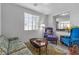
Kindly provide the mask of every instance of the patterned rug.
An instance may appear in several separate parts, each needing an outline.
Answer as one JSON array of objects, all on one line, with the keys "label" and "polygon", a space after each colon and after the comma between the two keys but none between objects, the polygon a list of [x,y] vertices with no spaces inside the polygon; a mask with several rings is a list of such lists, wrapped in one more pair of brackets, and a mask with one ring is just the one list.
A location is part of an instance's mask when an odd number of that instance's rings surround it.
[{"label": "patterned rug", "polygon": [[[62,50],[55,48],[50,45],[48,45],[47,48],[47,54],[46,53],[45,47],[42,47],[41,50],[41,55],[59,55],[64,55],[64,52]],[[32,46],[30,42],[27,42],[26,44],[28,48],[32,53],[32,54],[37,55],[39,54],[39,50],[36,48]]]}]

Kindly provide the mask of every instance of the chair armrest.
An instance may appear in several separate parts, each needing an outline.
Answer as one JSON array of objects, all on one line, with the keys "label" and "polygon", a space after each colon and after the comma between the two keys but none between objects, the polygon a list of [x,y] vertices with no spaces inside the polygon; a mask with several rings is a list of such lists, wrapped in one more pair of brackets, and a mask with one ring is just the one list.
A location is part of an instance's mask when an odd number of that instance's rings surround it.
[{"label": "chair armrest", "polygon": [[60,36],[60,38],[70,38],[70,36]]},{"label": "chair armrest", "polygon": [[63,38],[68,39],[70,39],[70,36],[60,36],[60,42],[62,42]]},{"label": "chair armrest", "polygon": [[79,48],[79,40],[70,40],[70,45],[78,45]]},{"label": "chair armrest", "polygon": [[1,47],[0,49],[0,56],[2,53],[6,54],[6,53]]}]

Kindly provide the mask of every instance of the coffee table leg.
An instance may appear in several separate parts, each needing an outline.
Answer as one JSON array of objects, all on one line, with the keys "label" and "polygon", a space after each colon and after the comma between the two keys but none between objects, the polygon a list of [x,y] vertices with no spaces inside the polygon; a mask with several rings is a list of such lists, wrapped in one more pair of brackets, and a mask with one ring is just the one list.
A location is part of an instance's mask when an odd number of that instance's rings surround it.
[{"label": "coffee table leg", "polygon": [[47,44],[46,46],[46,55],[47,53]]},{"label": "coffee table leg", "polygon": [[40,47],[39,49],[39,56],[40,54]]}]

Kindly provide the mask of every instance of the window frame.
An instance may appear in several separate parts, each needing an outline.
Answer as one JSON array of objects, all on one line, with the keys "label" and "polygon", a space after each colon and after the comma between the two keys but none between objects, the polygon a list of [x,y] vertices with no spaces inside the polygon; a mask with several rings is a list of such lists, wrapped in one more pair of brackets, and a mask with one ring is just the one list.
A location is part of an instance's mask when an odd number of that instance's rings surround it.
[{"label": "window frame", "polygon": [[[60,29],[58,28],[59,24],[58,25],[59,22],[56,21],[56,30],[59,31],[66,31],[65,27],[64,29]],[[63,28],[65,24],[71,24],[69,23],[60,23],[64,25],[63,26]],[[70,22],[70,21],[69,20],[69,22]]]},{"label": "window frame", "polygon": [[[24,12],[24,29],[25,31],[38,30],[40,27],[39,27],[40,25],[39,23],[40,23],[40,16],[28,13],[30,13]],[[29,24],[29,17],[32,17],[32,19],[31,20],[32,22],[30,22],[31,24]],[[28,18],[27,19],[28,22],[26,22],[25,18],[26,19],[26,15],[29,15],[27,16]],[[36,23],[37,18],[38,19],[38,23]],[[29,29],[30,27],[29,26],[31,26],[31,29]],[[28,25],[25,24],[25,23],[27,23]],[[36,25],[38,25],[38,27]],[[27,27],[27,29],[25,27]],[[34,23],[35,23],[35,26]],[[32,28],[35,27],[35,28]],[[36,28],[38,28],[36,29]],[[30,16],[31,15],[31,16]],[[36,18],[35,17],[36,17]],[[35,19],[34,19],[35,18]]]}]

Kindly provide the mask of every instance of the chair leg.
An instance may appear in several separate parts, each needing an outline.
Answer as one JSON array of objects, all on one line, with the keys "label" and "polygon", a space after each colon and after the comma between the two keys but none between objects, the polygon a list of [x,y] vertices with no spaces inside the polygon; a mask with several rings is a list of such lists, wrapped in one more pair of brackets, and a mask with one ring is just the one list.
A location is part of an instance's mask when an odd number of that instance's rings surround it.
[{"label": "chair leg", "polygon": [[56,41],[56,46],[57,44],[57,39]]}]

